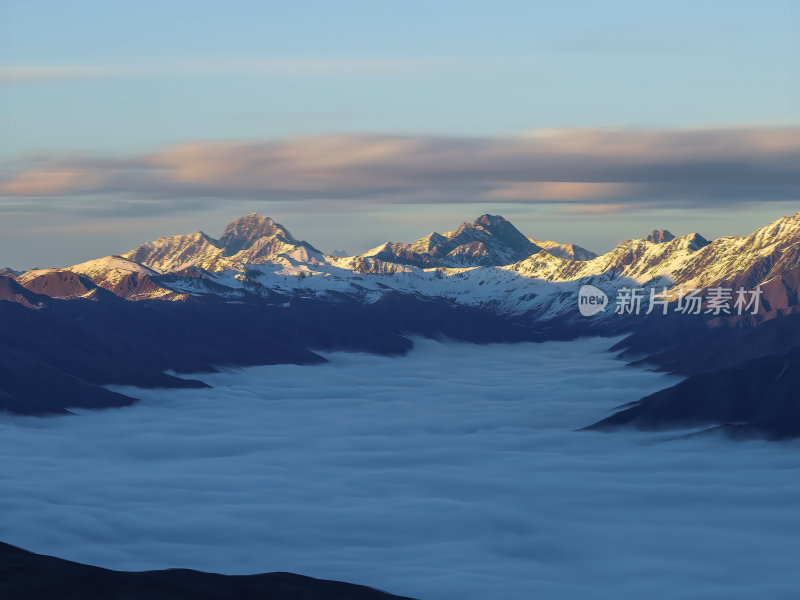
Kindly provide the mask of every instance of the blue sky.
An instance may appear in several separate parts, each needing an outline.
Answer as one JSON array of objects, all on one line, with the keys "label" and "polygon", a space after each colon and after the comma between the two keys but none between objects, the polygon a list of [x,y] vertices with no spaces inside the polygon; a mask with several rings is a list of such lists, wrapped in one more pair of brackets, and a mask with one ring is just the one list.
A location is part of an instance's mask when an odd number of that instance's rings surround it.
[{"label": "blue sky", "polygon": [[[662,131],[754,127],[788,128],[800,124],[800,3],[786,1],[716,2],[252,2],[159,1],[123,2],[6,0],[0,7],[0,174],[7,181],[33,165],[50,165],[64,157],[126,158],[157,153],[178,144],[208,140],[266,140],[335,134],[364,134],[498,138],[551,128],[607,128]],[[707,235],[744,232],[754,223],[797,210],[795,188],[765,203],[741,201],[722,220],[701,201],[693,211],[687,190],[677,206],[627,207],[623,216],[607,217],[600,232],[597,216],[565,216],[557,207],[549,211],[549,198],[532,197],[504,205],[465,195],[463,203],[426,196],[425,202],[410,203],[408,198],[332,206],[318,193],[315,204],[283,201],[273,193],[231,198],[215,187],[219,202],[185,203],[168,211],[114,211],[122,194],[128,206],[132,190],[105,189],[78,194],[47,185],[48,192],[0,198],[0,263],[47,262],[53,248],[21,254],[17,237],[44,226],[60,244],[57,255],[77,259],[126,249],[111,246],[170,232],[223,228],[224,222],[251,208],[275,217],[322,248],[352,245],[358,251],[386,236],[403,240],[434,228],[448,229],[483,212],[502,212],[532,236],[563,237],[601,249],[652,226],[683,227],[706,218],[713,226]],[[324,216],[333,213],[368,235],[336,241]],[[626,235],[618,224],[633,218]],[[91,204],[103,210],[71,210]]]}]

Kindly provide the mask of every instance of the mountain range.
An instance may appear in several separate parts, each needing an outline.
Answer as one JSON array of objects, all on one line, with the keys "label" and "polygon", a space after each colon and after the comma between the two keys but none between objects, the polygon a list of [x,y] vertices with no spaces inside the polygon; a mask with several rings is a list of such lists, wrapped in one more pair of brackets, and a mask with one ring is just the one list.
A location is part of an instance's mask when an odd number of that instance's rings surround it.
[{"label": "mountain range", "polygon": [[[796,327],[800,286],[800,213],[776,220],[747,236],[728,236],[710,241],[698,233],[676,236],[662,229],[622,242],[608,252],[599,255],[571,243],[540,240],[525,235],[504,217],[485,214],[446,233],[433,232],[412,243],[388,242],[357,256],[337,256],[322,252],[270,218],[251,213],[229,224],[218,239],[201,232],[164,237],[124,252],[67,267],[0,272],[0,346],[5,350],[0,362],[0,408],[24,413],[62,412],[70,407],[114,406],[134,401],[101,387],[110,383],[187,386],[201,383],[164,374],[168,370],[184,373],[212,370],[217,366],[322,361],[316,350],[345,349],[391,353],[408,351],[410,335],[443,336],[479,342],[568,339],[584,335],[628,335],[616,348],[625,357],[689,376],[678,393],[684,401],[666,398],[646,399],[597,427],[733,426],[778,434],[759,411],[699,411],[699,405],[731,403],[730,389],[701,383],[714,375],[732,380],[726,369],[739,368],[768,373],[785,353],[800,345]],[[591,284],[613,299],[623,288],[664,289],[669,302],[677,302],[680,288],[698,288],[707,307],[708,289],[720,286],[762,291],[758,315],[624,315],[608,309],[586,319],[575,305],[580,288]],[[780,405],[791,387],[767,386]],[[684,399],[703,393],[715,399],[701,403]],[[781,377],[793,377],[797,369],[785,368]],[[39,377],[23,376],[33,370]]]},{"label": "mountain range", "polygon": [[[126,300],[163,300],[184,301],[213,296],[227,300],[257,297],[298,296],[322,298],[339,293],[367,303],[391,291],[446,300],[479,307],[487,306],[502,314],[532,314],[542,321],[566,315],[561,299],[588,282],[613,295],[622,286],[705,288],[718,285],[754,287],[765,286],[766,309],[775,310],[798,304],[792,291],[800,262],[800,213],[780,219],[746,237],[728,236],[710,242],[697,232],[677,237],[665,230],[656,230],[643,238],[626,240],[601,256],[573,244],[529,239],[502,216],[484,215],[443,234],[434,232],[412,243],[387,242],[362,254],[346,257],[327,255],[306,242],[296,239],[286,228],[269,218],[250,213],[228,225],[218,240],[202,232],[160,238],[123,253],[62,268],[38,269],[20,273],[9,270],[0,277],[10,278],[30,292],[57,298],[109,298],[105,291]],[[6,281],[3,298],[26,302],[20,289],[12,291]]]}]

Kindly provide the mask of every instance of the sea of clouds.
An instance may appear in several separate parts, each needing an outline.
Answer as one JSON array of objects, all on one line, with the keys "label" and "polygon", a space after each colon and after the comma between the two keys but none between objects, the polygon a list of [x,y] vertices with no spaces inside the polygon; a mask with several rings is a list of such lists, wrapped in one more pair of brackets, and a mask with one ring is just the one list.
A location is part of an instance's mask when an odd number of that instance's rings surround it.
[{"label": "sea of clouds", "polygon": [[329,354],[330,363],[316,366],[265,366],[201,376],[213,390],[124,390],[144,399],[134,407],[56,418],[0,417],[0,539],[33,551],[128,571],[179,566],[226,573],[285,571],[361,583],[426,600],[631,599],[796,598],[800,583],[800,443],[731,442],[719,436],[683,438],[676,434],[575,432],[620,405],[678,381],[674,378],[626,366],[605,352],[610,340],[592,339],[578,342],[479,346],[418,340],[414,352],[399,358],[340,353]]}]

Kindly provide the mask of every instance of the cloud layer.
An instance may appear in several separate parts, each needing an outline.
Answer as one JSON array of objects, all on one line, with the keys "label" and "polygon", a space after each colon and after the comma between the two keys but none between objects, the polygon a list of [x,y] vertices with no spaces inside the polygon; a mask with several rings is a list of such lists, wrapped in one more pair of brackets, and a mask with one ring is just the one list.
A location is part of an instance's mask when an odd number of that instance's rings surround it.
[{"label": "cloud layer", "polygon": [[552,203],[603,211],[609,207],[707,207],[756,202],[791,201],[800,198],[800,127],[674,130],[559,129],[506,137],[447,137],[403,135],[360,134],[266,140],[199,141],[176,145],[144,155],[115,158],[88,156],[42,156],[7,169],[0,183],[0,195],[11,197],[103,197],[105,201],[158,198],[167,205],[178,205],[187,198],[330,201],[345,200],[373,203],[453,203],[457,202]]},{"label": "cloud layer", "polygon": [[564,343],[477,346],[421,341],[409,356],[398,358],[336,353],[329,364],[314,366],[268,366],[206,376],[213,390],[135,390],[144,400],[139,406],[67,418],[1,418],[0,426],[0,528],[3,540],[37,551],[125,570],[182,566],[229,573],[284,570],[363,583],[428,600],[509,600],[594,598],[672,600],[676,598],[795,598],[800,579],[796,566],[800,493],[796,444],[734,443],[721,438],[685,439],[663,434],[574,432],[612,409],[675,381],[662,375],[626,367],[604,351],[613,342],[598,339]]}]

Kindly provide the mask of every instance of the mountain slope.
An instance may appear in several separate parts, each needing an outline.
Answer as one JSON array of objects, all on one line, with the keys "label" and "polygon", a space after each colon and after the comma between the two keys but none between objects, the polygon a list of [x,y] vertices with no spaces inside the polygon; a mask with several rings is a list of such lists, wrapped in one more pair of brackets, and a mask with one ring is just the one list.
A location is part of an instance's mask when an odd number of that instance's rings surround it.
[{"label": "mountain slope", "polygon": [[28,308],[39,308],[43,306],[50,300],[49,296],[37,293],[21,285],[14,277],[6,275],[0,275],[0,300],[19,304]]},{"label": "mountain slope", "polygon": [[0,597],[9,600],[50,600],[54,598],[65,600],[223,600],[260,598],[274,600],[409,600],[376,589],[358,585],[314,578],[288,573],[273,573],[239,576],[229,576],[183,569],[137,572],[121,572],[80,564],[49,556],[39,555],[0,542]]},{"label": "mountain slope", "polygon": [[553,241],[547,241],[537,240],[533,238],[527,238],[534,244],[545,250],[550,254],[558,258],[568,260],[589,261],[599,256],[595,253],[575,244],[565,243],[561,243]]},{"label": "mountain slope", "polygon": [[426,268],[435,267],[493,266],[510,264],[523,259],[542,249],[522,234],[508,221],[500,216],[484,214],[472,222],[463,222],[456,231],[443,234],[434,232],[412,244],[396,243],[388,242],[359,256],[377,259],[381,261]]},{"label": "mountain slope", "polygon": [[787,353],[768,356],[742,363],[726,369],[695,375],[674,386],[648,396],[590,427],[590,429],[610,429],[621,426],[632,426],[644,430],[656,430],[715,426],[727,429],[741,435],[747,433],[773,439],[800,436],[800,399],[797,394],[800,387],[800,348]]},{"label": "mountain slope", "polygon": [[63,413],[71,408],[98,408],[124,405],[131,402],[100,387],[109,384],[149,387],[203,387],[202,382],[168,375],[167,371],[182,373],[212,372],[220,367],[274,364],[316,364],[325,360],[314,351],[357,351],[391,355],[407,352],[413,345],[408,336],[457,339],[474,343],[533,341],[550,337],[523,323],[516,323],[485,310],[399,294],[387,294],[367,306],[343,295],[321,299],[281,296],[272,300],[256,296],[232,303],[216,299],[187,303],[157,301],[97,303],[86,299],[50,300],[46,309],[32,310],[17,303],[0,301],[0,409],[23,414]]}]

